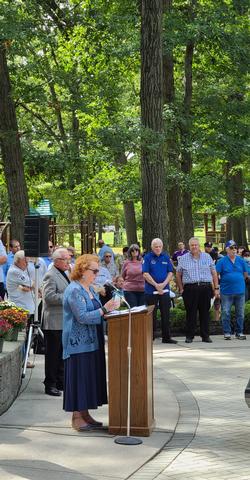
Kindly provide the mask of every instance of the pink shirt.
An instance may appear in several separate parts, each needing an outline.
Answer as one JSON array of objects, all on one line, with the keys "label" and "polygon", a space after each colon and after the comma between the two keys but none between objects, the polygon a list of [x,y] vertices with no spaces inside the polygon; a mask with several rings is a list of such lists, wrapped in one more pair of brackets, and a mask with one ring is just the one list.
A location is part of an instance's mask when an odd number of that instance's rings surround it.
[{"label": "pink shirt", "polygon": [[143,292],[145,284],[144,279],[142,272],[142,262],[137,260],[135,261],[130,260],[126,260],[123,265],[122,271],[122,275],[124,279],[124,283],[123,287],[124,291],[134,291]]}]

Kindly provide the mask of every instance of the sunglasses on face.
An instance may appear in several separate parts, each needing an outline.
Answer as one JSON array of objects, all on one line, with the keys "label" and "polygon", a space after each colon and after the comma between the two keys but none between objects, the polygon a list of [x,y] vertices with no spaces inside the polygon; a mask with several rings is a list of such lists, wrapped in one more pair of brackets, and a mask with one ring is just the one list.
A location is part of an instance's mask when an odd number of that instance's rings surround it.
[{"label": "sunglasses on face", "polygon": [[230,246],[229,249],[232,250],[237,250],[237,247],[235,246]]},{"label": "sunglasses on face", "polygon": [[105,258],[111,258],[113,256],[109,255],[105,255]]},{"label": "sunglasses on face", "polygon": [[99,269],[93,269],[89,268],[86,270],[88,270],[92,271],[95,275],[99,273]]}]

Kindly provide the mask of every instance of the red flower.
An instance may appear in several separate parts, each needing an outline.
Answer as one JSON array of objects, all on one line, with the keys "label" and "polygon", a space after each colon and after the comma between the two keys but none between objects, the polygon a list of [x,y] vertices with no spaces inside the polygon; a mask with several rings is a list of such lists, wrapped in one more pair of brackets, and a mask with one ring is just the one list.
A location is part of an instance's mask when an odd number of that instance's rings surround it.
[{"label": "red flower", "polygon": [[0,337],[4,337],[9,331],[10,329],[11,331],[12,325],[5,319],[0,318]]}]

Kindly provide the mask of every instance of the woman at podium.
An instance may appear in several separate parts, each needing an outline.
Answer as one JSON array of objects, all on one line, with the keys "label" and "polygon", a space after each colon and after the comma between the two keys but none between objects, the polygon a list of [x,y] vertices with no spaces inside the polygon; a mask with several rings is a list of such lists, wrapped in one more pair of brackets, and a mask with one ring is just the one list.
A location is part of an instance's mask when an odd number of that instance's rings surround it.
[{"label": "woman at podium", "polygon": [[99,270],[99,260],[96,255],[86,254],[77,258],[71,277],[71,284],[65,289],[63,306],[64,310],[63,321],[63,357],[65,361],[65,373],[63,409],[72,412],[72,427],[78,431],[84,431],[103,426],[101,422],[97,422],[89,413],[89,409],[96,409],[100,406],[107,403],[106,374],[103,326],[103,315],[117,307],[116,301],[112,299],[102,306],[92,285]]}]

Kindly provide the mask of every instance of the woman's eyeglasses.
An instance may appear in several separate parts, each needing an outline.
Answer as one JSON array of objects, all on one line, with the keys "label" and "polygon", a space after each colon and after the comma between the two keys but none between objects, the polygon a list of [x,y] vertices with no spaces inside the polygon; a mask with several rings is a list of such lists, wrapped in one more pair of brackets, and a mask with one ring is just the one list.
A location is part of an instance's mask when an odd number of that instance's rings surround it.
[{"label": "woman's eyeglasses", "polygon": [[89,268],[86,270],[88,270],[92,271],[95,275],[99,273],[99,269],[93,269]]}]

